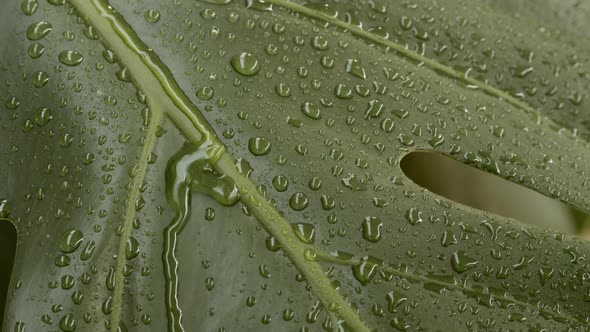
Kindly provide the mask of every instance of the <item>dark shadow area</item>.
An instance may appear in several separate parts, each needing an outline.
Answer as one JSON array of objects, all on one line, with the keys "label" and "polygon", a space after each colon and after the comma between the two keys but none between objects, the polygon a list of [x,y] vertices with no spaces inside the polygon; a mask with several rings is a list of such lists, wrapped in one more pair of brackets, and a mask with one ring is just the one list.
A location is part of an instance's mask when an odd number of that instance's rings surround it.
[{"label": "dark shadow area", "polygon": [[403,157],[400,165],[403,171],[413,182],[430,191],[454,201],[471,207],[514,219],[529,224],[553,229],[561,232],[573,234],[581,234],[589,216],[580,211],[532,190],[476,168],[459,162],[438,153],[423,151],[425,152],[413,152]]},{"label": "dark shadow area", "polygon": [[4,315],[9,285],[16,253],[17,233],[12,223],[4,220],[0,220],[0,329],[2,328],[4,321]]}]

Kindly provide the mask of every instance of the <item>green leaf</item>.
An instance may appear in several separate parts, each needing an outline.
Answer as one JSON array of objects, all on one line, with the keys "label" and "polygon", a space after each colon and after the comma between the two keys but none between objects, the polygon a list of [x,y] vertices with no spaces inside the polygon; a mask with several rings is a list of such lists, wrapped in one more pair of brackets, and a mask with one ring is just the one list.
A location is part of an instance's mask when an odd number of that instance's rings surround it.
[{"label": "green leaf", "polygon": [[403,155],[424,149],[441,153],[586,211],[590,208],[588,191],[590,120],[587,95],[590,84],[588,37],[575,30],[588,24],[580,19],[558,31],[559,15],[537,16],[536,11],[518,16],[503,3],[449,1],[445,2],[330,1],[306,3],[286,0],[124,1],[109,4],[104,0],[27,0],[6,2],[0,16],[5,46],[0,53],[1,197],[9,202],[1,213],[17,227],[18,244],[3,330],[152,330],[156,331],[267,330],[544,330],[589,329],[590,317],[589,243],[576,237],[534,227],[455,203],[421,188],[408,179],[398,166]]}]

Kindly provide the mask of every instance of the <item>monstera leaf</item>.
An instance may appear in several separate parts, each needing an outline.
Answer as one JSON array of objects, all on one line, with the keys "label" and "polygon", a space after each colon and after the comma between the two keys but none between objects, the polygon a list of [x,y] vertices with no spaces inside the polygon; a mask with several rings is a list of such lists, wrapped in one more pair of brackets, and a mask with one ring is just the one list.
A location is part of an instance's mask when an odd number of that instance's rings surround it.
[{"label": "monstera leaf", "polygon": [[3,331],[150,331],[487,330],[587,330],[590,326],[590,245],[579,238],[523,224],[450,201],[413,183],[399,168],[401,157],[415,150],[435,151],[583,210],[590,210],[590,110],[587,97],[590,83],[587,5],[576,1],[518,1],[396,1],[178,0],[172,1],[26,0],[5,2],[0,12],[2,29],[0,112],[1,222],[11,221],[18,231],[18,245],[3,324]]}]

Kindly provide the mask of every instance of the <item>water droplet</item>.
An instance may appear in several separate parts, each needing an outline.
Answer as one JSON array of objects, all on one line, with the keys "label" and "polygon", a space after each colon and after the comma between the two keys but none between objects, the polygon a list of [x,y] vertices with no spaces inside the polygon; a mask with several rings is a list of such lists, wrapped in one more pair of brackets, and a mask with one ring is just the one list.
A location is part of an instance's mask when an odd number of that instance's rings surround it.
[{"label": "water droplet", "polygon": [[209,100],[214,96],[214,89],[210,87],[201,87],[201,88],[197,90],[196,95],[198,98],[204,101]]},{"label": "water droplet", "polygon": [[344,99],[349,99],[353,98],[353,92],[351,88],[344,84],[340,84],[335,88],[334,93],[337,98]]},{"label": "water droplet", "polygon": [[351,74],[357,77],[362,79],[366,79],[366,75],[365,71],[360,62],[360,60],[356,59],[348,59],[345,68],[346,71]]},{"label": "water droplet", "polygon": [[293,225],[293,228],[297,237],[303,242],[307,244],[312,244],[315,240],[315,229],[314,225],[307,223],[297,223]]},{"label": "water droplet", "polygon": [[362,224],[363,232],[363,238],[368,241],[372,242],[376,242],[380,240],[382,236],[381,231],[383,224],[379,218],[370,216],[366,217]]},{"label": "water droplet", "polygon": [[522,322],[526,320],[526,319],[523,314],[517,313],[511,313],[509,316],[509,321],[513,321]]},{"label": "water droplet", "polygon": [[283,311],[283,318],[285,321],[289,321],[293,319],[294,317],[294,311],[292,309],[288,308]]},{"label": "water droplet", "polygon": [[389,133],[393,131],[395,127],[395,121],[390,118],[386,118],[382,120],[380,126],[383,131]]},{"label": "water droplet", "polygon": [[306,248],[304,252],[304,258],[308,261],[319,261],[319,258],[315,250],[314,250],[310,248]]},{"label": "water droplet", "polygon": [[409,224],[415,225],[422,222],[422,212],[416,208],[413,208],[409,209],[406,215],[406,219],[411,223]]},{"label": "water droplet", "polygon": [[319,107],[315,104],[311,102],[304,102],[301,106],[301,111],[307,116],[312,119],[316,120],[321,118],[321,113]]},{"label": "water droplet", "polygon": [[62,289],[66,290],[70,289],[74,286],[75,282],[75,280],[73,276],[69,275],[64,275],[61,280],[61,285]]},{"label": "water droplet", "polygon": [[214,290],[213,289],[215,285],[215,279],[212,277],[207,277],[205,280],[205,286],[208,291]]},{"label": "water droplet", "polygon": [[23,12],[26,16],[30,16],[34,14],[37,9],[39,4],[37,0],[26,0],[22,2],[21,7],[21,8]]},{"label": "water droplet", "polygon": [[279,251],[281,247],[279,242],[277,241],[275,237],[271,236],[270,236],[266,238],[265,242],[267,249],[273,252]]},{"label": "water droplet", "polygon": [[534,69],[532,66],[528,65],[523,65],[525,66],[517,66],[512,68],[513,77],[514,76],[518,78],[523,78],[525,77],[534,71]]},{"label": "water droplet", "polygon": [[308,185],[310,189],[315,191],[320,189],[321,187],[322,182],[320,178],[316,176],[317,177],[314,177],[310,180]]},{"label": "water droplet", "polygon": [[464,251],[459,251],[452,254],[451,261],[452,267],[456,272],[461,273],[473,268],[478,264],[478,261],[468,256],[467,255]]},{"label": "water droplet", "polygon": [[284,97],[288,97],[292,94],[288,85],[284,83],[281,83],[276,86],[276,91],[279,96]]},{"label": "water droplet", "polygon": [[367,110],[365,112],[365,119],[376,118],[380,117],[384,111],[385,106],[381,101],[377,100],[373,100],[369,102]]},{"label": "water droplet", "polygon": [[327,50],[329,47],[328,41],[325,37],[321,36],[314,36],[316,37],[312,38],[312,47],[318,50]]},{"label": "water droplet", "polygon": [[231,3],[234,0],[197,0],[200,2],[214,4],[219,5],[223,5]]},{"label": "water droplet", "polygon": [[[20,100],[17,98],[13,96],[7,100],[5,104],[8,109],[13,110],[17,109],[20,104]],[[2,205],[1,203],[0,206]]]},{"label": "water droplet", "polygon": [[64,267],[69,265],[71,261],[70,257],[66,256],[68,255],[59,254],[55,259],[55,265],[59,267]]},{"label": "water droplet", "polygon": [[133,236],[129,237],[126,243],[125,251],[125,255],[127,260],[130,260],[138,256],[140,252],[139,245],[138,241]]},{"label": "water droplet", "polygon": [[42,44],[38,43],[34,43],[29,46],[28,51],[29,56],[34,59],[38,58],[44,54],[45,48]]},{"label": "water droplet", "polygon": [[360,260],[359,264],[352,266],[352,271],[355,278],[358,281],[363,285],[367,285],[372,279],[378,271],[377,267],[383,264],[381,260],[372,256],[365,256]]},{"label": "water droplet", "polygon": [[285,176],[281,175],[278,175],[274,177],[272,181],[274,187],[277,191],[282,192],[286,191],[288,187],[288,180]]},{"label": "water droplet", "polygon": [[70,66],[76,66],[80,64],[84,59],[84,58],[79,52],[71,50],[66,50],[68,51],[62,51],[59,55],[59,61],[64,64]]},{"label": "water droplet", "polygon": [[540,279],[541,285],[543,285],[544,286],[546,281],[552,278],[554,274],[554,268],[548,267],[541,267],[538,272]]},{"label": "water droplet", "polygon": [[305,193],[299,192],[297,192],[292,195],[289,201],[289,204],[292,209],[296,211],[300,211],[308,207],[309,203],[308,197],[307,197]]},{"label": "water droplet", "polygon": [[60,321],[59,325],[61,330],[65,332],[70,332],[75,331],[76,327],[76,322],[74,316],[70,314],[66,314]]},{"label": "water droplet", "polygon": [[82,250],[80,254],[80,259],[83,261],[85,261],[91,258],[92,254],[93,254],[96,247],[96,245],[95,241],[91,240],[92,241],[87,242]]},{"label": "water droplet", "polygon": [[145,21],[149,23],[155,23],[159,21],[161,15],[159,11],[155,9],[150,9],[145,11],[144,16]]},{"label": "water droplet", "polygon": [[231,62],[232,67],[239,73],[245,76],[250,76],[254,75],[258,73],[260,69],[260,64],[257,58],[252,54],[248,52],[243,52],[238,55],[232,57]]},{"label": "water droplet", "polygon": [[254,137],[250,138],[248,146],[249,150],[253,155],[258,156],[265,155],[269,153],[271,149],[271,144],[270,140],[264,137]]},{"label": "water droplet", "polygon": [[449,246],[457,243],[457,240],[455,236],[452,231],[448,230],[444,232],[441,241],[441,243],[443,247],[447,247]]},{"label": "water droplet", "polygon": [[81,244],[83,240],[83,235],[81,231],[77,230],[70,230],[63,235],[59,245],[60,250],[64,253],[69,253],[73,252],[78,249]]},{"label": "water droplet", "polygon": [[246,8],[248,8],[260,11],[272,11],[273,9],[273,5],[263,0],[246,0]]},{"label": "water droplet", "polygon": [[39,22],[37,22],[32,24],[28,26],[26,35],[29,40],[38,40],[43,38],[44,37],[52,31],[52,26],[49,22],[43,21]]},{"label": "water droplet", "polygon": [[388,303],[388,312],[393,313],[397,312],[397,308],[401,305],[407,302],[407,296],[404,294],[398,291],[391,291],[386,295],[386,299]]},{"label": "water droplet", "polygon": [[38,88],[40,88],[44,86],[48,83],[49,79],[49,77],[47,73],[43,71],[39,71],[35,73],[34,72],[32,81],[34,86]]},{"label": "water droplet", "polygon": [[214,220],[215,218],[215,210],[212,208],[206,208],[205,213],[205,220],[210,221]]}]

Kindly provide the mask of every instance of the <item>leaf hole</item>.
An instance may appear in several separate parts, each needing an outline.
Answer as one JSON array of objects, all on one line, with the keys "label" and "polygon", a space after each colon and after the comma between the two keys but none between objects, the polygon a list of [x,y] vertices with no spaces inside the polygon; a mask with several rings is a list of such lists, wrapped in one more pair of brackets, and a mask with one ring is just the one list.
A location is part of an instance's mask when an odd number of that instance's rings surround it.
[{"label": "leaf hole", "polygon": [[17,236],[17,232],[13,224],[4,218],[0,218],[0,330],[4,323],[6,303],[8,298],[8,293],[16,252]]},{"label": "leaf hole", "polygon": [[527,224],[549,228],[563,233],[578,234],[588,238],[590,219],[589,215],[579,210],[523,186],[504,179],[498,176],[459,162],[451,158],[438,153],[425,151],[415,151],[404,156],[400,163],[401,168],[405,175],[418,185],[434,193],[467,206],[517,220]]}]

